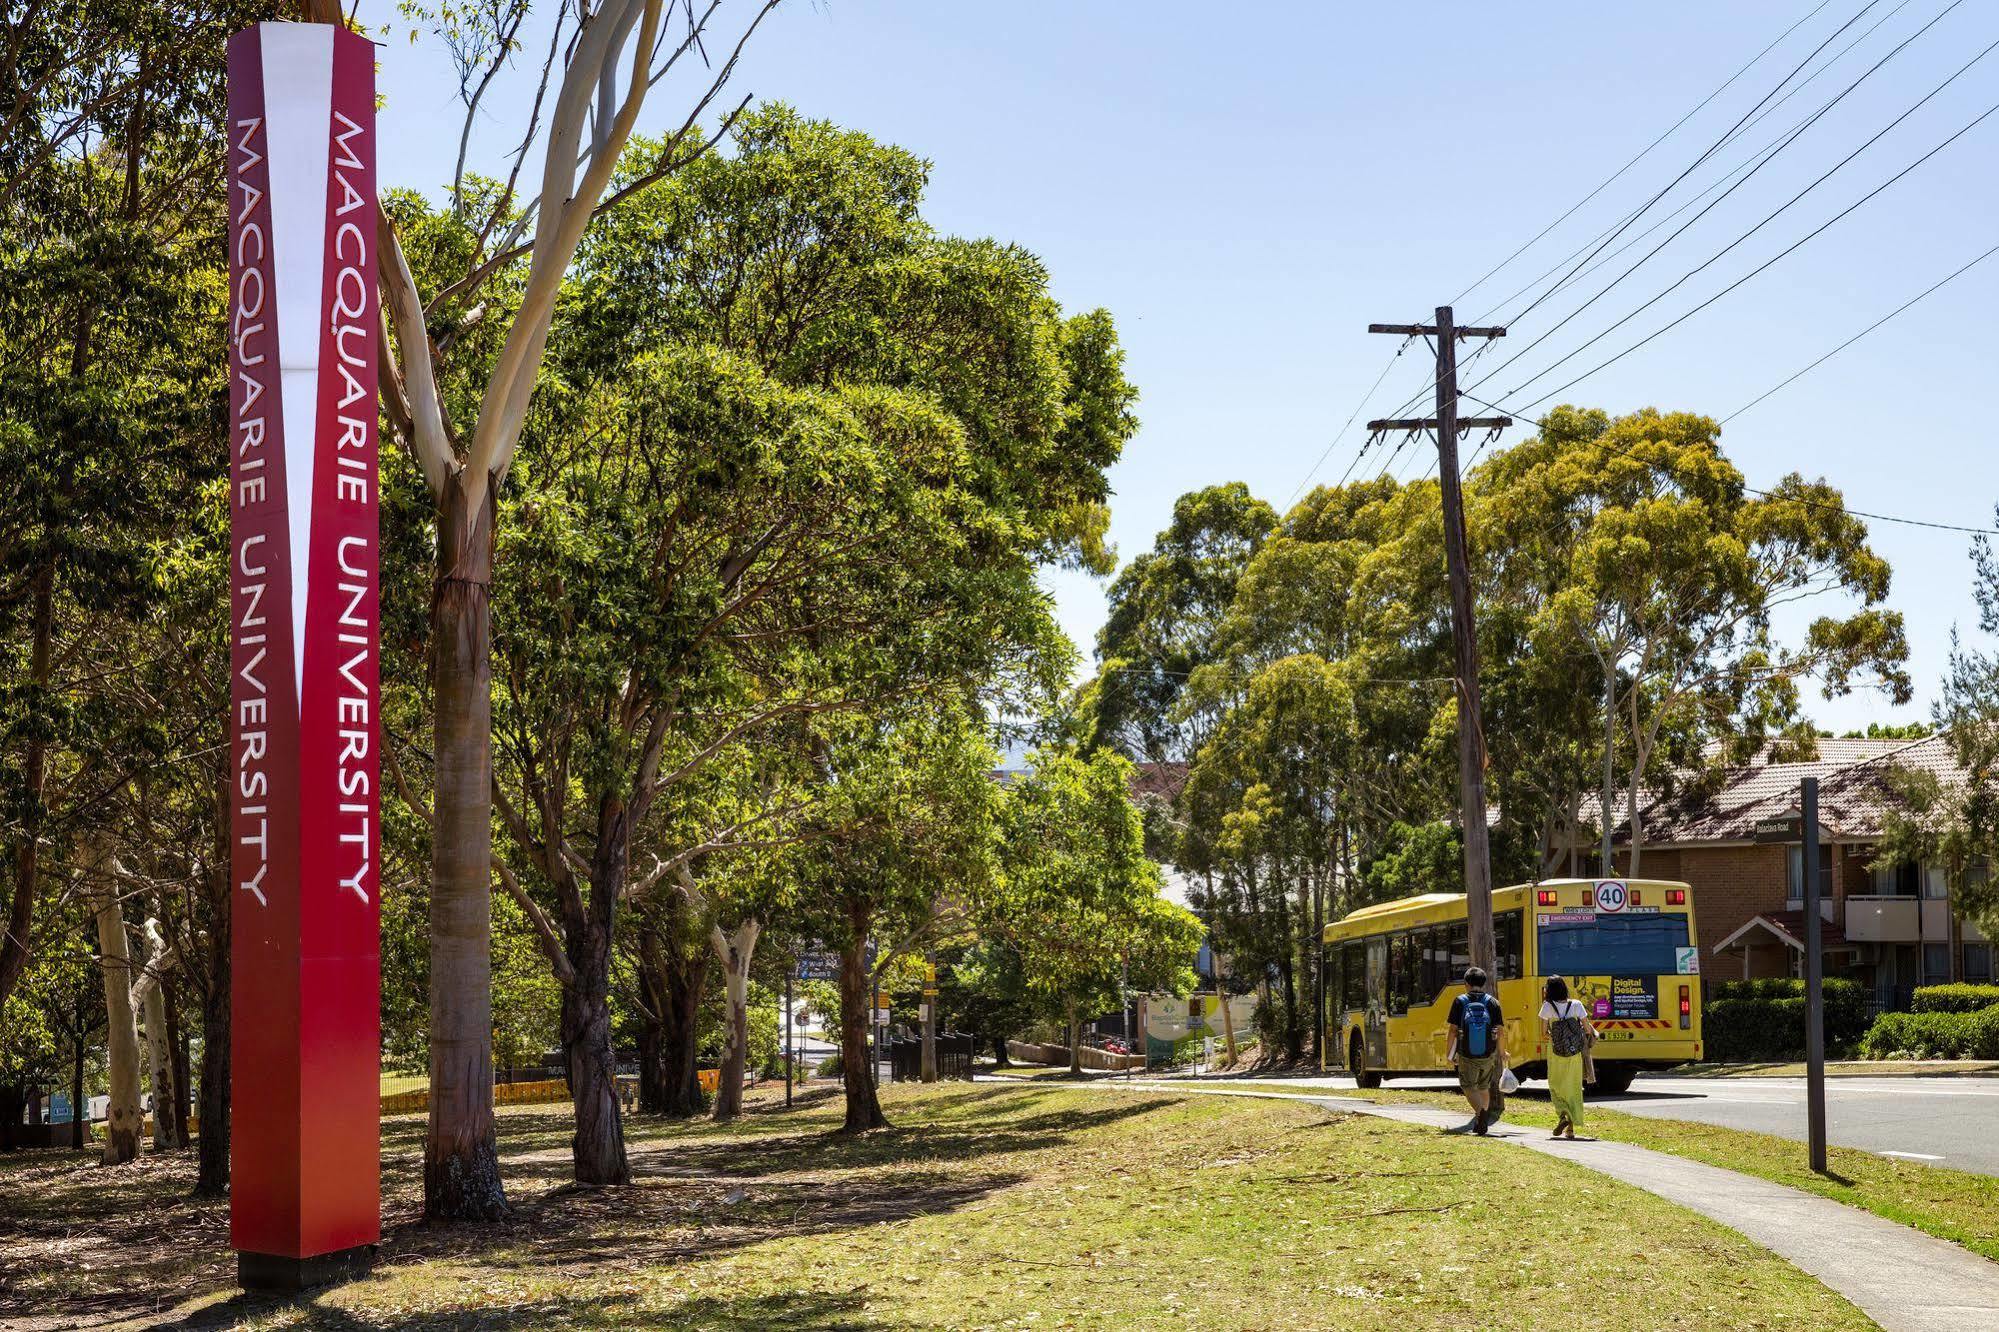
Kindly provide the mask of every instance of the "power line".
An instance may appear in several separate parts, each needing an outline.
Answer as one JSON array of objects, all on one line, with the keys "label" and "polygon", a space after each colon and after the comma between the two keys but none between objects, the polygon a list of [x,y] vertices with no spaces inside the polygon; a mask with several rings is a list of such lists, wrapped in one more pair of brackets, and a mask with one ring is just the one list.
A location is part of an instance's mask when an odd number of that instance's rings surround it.
[{"label": "power line", "polygon": [[[1623,272],[1521,350],[1481,377],[1472,387],[1489,382],[1509,366],[1519,361],[1625,280],[1749,180],[1850,93],[1965,1],[1953,0],[1951,4],[1892,49],[1826,103],[1751,169]],[[1884,137],[1998,47],[1994,41],[1876,133],[1742,234],[1570,353],[1541,370],[1532,378],[1540,378],[1626,323],[1742,244]]]},{"label": "power line", "polygon": [[[1372,384],[1286,501],[1287,505],[1295,501],[1318,472],[1339,442],[1383,383],[1402,353],[1413,339],[1406,339],[1396,349]],[[1365,444],[1338,485],[1343,485],[1366,451]]]},{"label": "power line", "polygon": [[1878,319],[1799,370],[1721,419],[1724,424],[1752,408],[1882,326],[1999,251],[1999,245],[1995,245]]},{"label": "power line", "polygon": [[[1600,193],[1672,134],[1729,87],[1733,85],[1744,74],[1758,63],[1772,50],[1808,21],[1815,17],[1829,5],[1830,0],[1820,0],[1820,3],[1794,22],[1731,75],[1643,150],[1602,182],[1583,199],[1578,202],[1526,243],[1460,293],[1459,297],[1453,299],[1453,304],[1464,295],[1475,289],[1509,264]],[[1383,369],[1362,399],[1307,472],[1304,478],[1294,490],[1286,503],[1294,502],[1304,490],[1337,446],[1339,440],[1351,427],[1352,423],[1360,414],[1392,370],[1393,365],[1409,344],[1406,339],[1385,364]],[[1780,98],[1766,110],[1759,111],[1753,107],[1754,118],[1746,121],[1747,125],[1752,125],[1771,112],[1810,82],[1828,69],[1868,35],[1886,21],[1885,16],[1853,43],[1843,49],[1822,67],[1808,76],[1794,89]],[[1799,67],[1809,63],[1834,39],[1851,26],[1853,22],[1879,1],[1869,0],[1869,3],[1825,40],[1820,43]],[[1337,485],[1344,485],[1366,456],[1375,441],[1370,439],[1363,443]],[[1739,120],[1735,126],[1717,142],[1716,148],[1729,142],[1746,122]],[[1427,388],[1409,398],[1394,414],[1398,416],[1403,415],[1413,403],[1419,399]],[[1474,361],[1486,351],[1490,344],[1483,344],[1467,358],[1467,365]],[[1798,73],[1796,68],[1771,91],[1783,88]],[[1891,17],[1911,0],[1901,0],[1886,17]],[[1545,299],[1546,295],[1560,289],[1569,280],[1565,278],[1563,282],[1558,283],[1539,299]],[[1771,99],[1769,93],[1757,103],[1759,108]],[[1695,161],[1695,167],[1715,150],[1711,147],[1708,153]],[[1634,214],[1619,227],[1627,226],[1639,214]],[[1529,288],[1539,283],[1547,275],[1543,273],[1542,277],[1529,284]],[[1400,453],[1399,446],[1394,452]],[[1509,296],[1506,300],[1510,301],[1513,297]],[[1392,464],[1393,453],[1389,459]],[[1516,291],[1515,296],[1522,294]]]},{"label": "power line", "polygon": [[[1597,246],[1583,262],[1585,263],[1661,200],[1734,136],[1754,113],[1759,110],[1790,83],[1824,48],[1850,27],[1880,0],[1869,0],[1820,44],[1732,126],[1729,131],[1714,143]],[[1550,291],[1537,298],[1512,318],[1514,322],[1523,318],[1563,284],[1559,282]]]},{"label": "power line", "polygon": [[[1567,278],[1550,289],[1550,294],[1598,270],[1707,197],[1739,173],[1756,164],[1758,158],[1785,139],[1791,130],[1781,132],[1699,193],[1615,249],[1579,269],[1573,278]],[[1747,122],[1736,138],[1741,137],[1830,70],[1912,2],[1902,0],[1825,63]],[[1582,244],[1563,259],[1477,316],[1478,323],[1487,322],[1513,301],[1531,291],[1609,234],[1606,230]],[[1505,321],[1509,326],[1519,320],[1518,313]],[[1487,349],[1481,346],[1468,361]],[[1806,121],[1800,120],[1791,129],[1801,128]]]},{"label": "power line", "polygon": [[[1776,499],[1855,517],[1901,525],[1975,535],[1999,536],[1999,529],[1982,528],[1855,509],[1844,504],[1815,500],[1801,496],[1784,494],[1744,484],[1741,489],[1746,493],[1767,499]],[[1600,438],[1588,442],[1594,446],[1626,456],[1656,470],[1665,471],[1670,465]],[[1480,405],[1511,414],[1518,414],[1518,410],[1498,403],[1488,402],[1465,391],[1463,396]]]},{"label": "power line", "polygon": [[1455,305],[1523,254],[1589,203],[1730,87],[1794,31],[1826,8],[1832,0],[1822,1],[1788,27],[1680,118],[1582,198],[1518,248],[1455,296],[1450,303]]},{"label": "power line", "polygon": [[[1999,103],[1995,103],[1942,141],[1806,235],[1657,330],[1519,409],[1523,415],[1539,404],[1564,392],[1651,342],[1740,287],[1814,239],[1918,168],[1999,111]],[[1598,341],[1602,335],[1597,335],[1563,359],[1568,359]],[[1545,369],[1512,391],[1516,394],[1544,373]]]}]

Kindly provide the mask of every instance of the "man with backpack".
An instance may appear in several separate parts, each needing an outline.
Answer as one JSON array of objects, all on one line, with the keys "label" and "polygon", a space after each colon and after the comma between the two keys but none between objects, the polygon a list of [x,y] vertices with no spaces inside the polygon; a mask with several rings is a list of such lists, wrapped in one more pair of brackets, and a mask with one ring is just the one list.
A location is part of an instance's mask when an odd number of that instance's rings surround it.
[{"label": "man with backpack", "polygon": [[1501,1108],[1501,1080],[1505,1064],[1505,1031],[1500,1004],[1486,990],[1488,978],[1482,968],[1472,966],[1464,975],[1465,993],[1454,999],[1448,1016],[1449,1038],[1448,1060],[1457,1068],[1461,1088],[1474,1114],[1471,1122],[1451,1132],[1485,1134]]}]

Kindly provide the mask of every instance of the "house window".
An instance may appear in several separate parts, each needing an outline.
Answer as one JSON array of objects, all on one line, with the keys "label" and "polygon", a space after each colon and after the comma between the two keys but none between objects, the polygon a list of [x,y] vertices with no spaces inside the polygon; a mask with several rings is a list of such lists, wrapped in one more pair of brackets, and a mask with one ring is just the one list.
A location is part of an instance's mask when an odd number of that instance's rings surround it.
[{"label": "house window", "polygon": [[1921,878],[1919,864],[1908,862],[1885,867],[1877,867],[1871,871],[1871,892],[1878,896],[1917,896]]},{"label": "house window", "polygon": [[1944,900],[1950,897],[1949,888],[1943,866],[1929,862],[1923,862],[1921,869],[1921,897],[1930,900]]},{"label": "house window", "polygon": [[1964,981],[1974,983],[1990,983],[1993,979],[1993,957],[1991,944],[1966,942],[1962,946],[1962,972]]},{"label": "house window", "polygon": [[[1803,909],[1803,846],[1792,845],[1787,848],[1787,909],[1799,910]],[[1833,861],[1835,848],[1831,845],[1821,845],[1819,856],[1819,888],[1822,901],[1829,902],[1833,899]]]},{"label": "house window", "polygon": [[1949,946],[1940,942],[1923,945],[1922,967],[1924,984],[1939,984],[1949,981]]}]

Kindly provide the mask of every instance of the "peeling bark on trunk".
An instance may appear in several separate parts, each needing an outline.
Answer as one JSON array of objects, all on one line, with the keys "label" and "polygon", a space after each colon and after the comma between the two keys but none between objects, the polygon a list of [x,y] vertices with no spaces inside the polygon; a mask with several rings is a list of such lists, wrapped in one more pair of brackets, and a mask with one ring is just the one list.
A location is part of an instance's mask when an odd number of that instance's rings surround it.
[{"label": "peeling bark on trunk", "polygon": [[849,905],[850,941],[843,947],[840,983],[841,1066],[845,1101],[843,1132],[851,1134],[888,1126],[876,1093],[872,1063],[868,1056],[868,1035],[871,1016],[871,977],[866,969],[864,948],[870,914],[863,905],[853,903]]},{"label": "peeling bark on trunk", "polygon": [[490,908],[491,870],[490,644],[489,601],[495,514],[493,486],[481,484],[478,512],[469,512],[464,470],[446,477],[438,508],[438,567],[431,618],[436,793],[432,842],[429,1020],[430,1103],[424,1162],[425,1216],[437,1220],[490,1220],[506,1216],[508,1206],[498,1168],[491,1054]]},{"label": "peeling bark on trunk", "polygon": [[747,1070],[747,991],[748,975],[760,929],[759,921],[751,917],[728,933],[718,925],[711,928],[711,943],[722,966],[725,991],[725,1043],[718,1076],[718,1089],[713,1117],[720,1122],[736,1118],[742,1113],[743,1085]]},{"label": "peeling bark on trunk", "polygon": [[156,1151],[170,1150],[175,1146],[179,1136],[177,1108],[178,1100],[174,1078],[172,1045],[168,1037],[165,992],[157,980],[142,982],[145,1037],[153,1122],[153,1144]]},{"label": "peeling bark on trunk", "polygon": [[106,1001],[109,1092],[102,1164],[115,1165],[137,1158],[142,1124],[139,1087],[139,1053],[136,1023],[131,1002],[133,971],[127,934],[111,874],[111,856],[100,852],[91,858],[89,891],[94,903],[102,974]]}]

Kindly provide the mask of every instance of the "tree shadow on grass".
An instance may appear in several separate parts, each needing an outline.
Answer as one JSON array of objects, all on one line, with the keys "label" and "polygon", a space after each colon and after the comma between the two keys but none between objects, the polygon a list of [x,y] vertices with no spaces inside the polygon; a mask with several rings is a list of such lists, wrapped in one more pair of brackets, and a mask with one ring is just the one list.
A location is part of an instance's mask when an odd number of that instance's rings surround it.
[{"label": "tree shadow on grass", "polygon": [[[301,1319],[292,1325],[323,1332],[436,1332],[452,1328],[478,1329],[482,1332],[535,1332],[556,1325],[573,1329],[633,1329],[637,1332],[677,1332],[682,1329],[715,1332],[873,1332],[887,1326],[864,1313],[869,1297],[865,1291],[843,1292],[784,1292],[734,1297],[699,1296],[662,1311],[636,1309],[623,1299],[602,1296],[543,1299],[503,1308],[484,1308],[457,1313],[368,1311],[364,1314],[322,1302],[322,1297],[302,1296],[296,1302]],[[219,1332],[252,1317],[278,1312],[286,1303],[267,1297],[240,1296],[148,1327],[148,1332]]]},{"label": "tree shadow on grass", "polygon": [[[572,1183],[567,1106],[511,1112],[500,1117],[502,1169],[515,1210],[510,1220],[486,1225],[430,1226],[421,1220],[422,1119],[405,1117],[383,1124],[383,1239],[376,1271],[442,1259],[554,1274],[583,1291],[608,1268],[699,1262],[772,1240],[848,1232],[956,1210],[1035,1177],[1033,1154],[1059,1147],[1075,1134],[1117,1126],[1175,1103],[1170,1095],[1037,1110],[1047,1097],[1031,1089],[970,1087],[898,1106],[898,1126],[854,1136],[839,1134],[823,1112],[792,1127],[759,1115],[756,1125],[634,1121],[628,1146],[635,1182],[627,1188],[589,1188]],[[193,1161],[185,1152],[156,1167],[101,1171],[70,1158],[35,1177],[51,1187],[16,1219],[17,1173],[7,1176],[0,1198],[0,1326],[17,1316],[49,1329],[143,1317],[234,1286],[225,1204],[189,1200]],[[617,1317],[603,1326],[864,1327],[843,1304],[803,1310],[791,1324],[766,1301],[719,1302],[690,1322],[631,1323]],[[240,1295],[164,1327],[215,1327],[286,1302]],[[312,1326],[346,1326],[346,1314],[306,1296]],[[492,1321],[508,1311],[485,1310],[465,1322],[483,1327],[542,1325]],[[455,1326],[448,1307],[407,1325]]]}]

